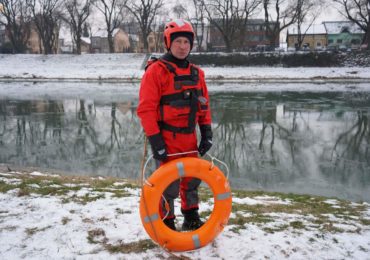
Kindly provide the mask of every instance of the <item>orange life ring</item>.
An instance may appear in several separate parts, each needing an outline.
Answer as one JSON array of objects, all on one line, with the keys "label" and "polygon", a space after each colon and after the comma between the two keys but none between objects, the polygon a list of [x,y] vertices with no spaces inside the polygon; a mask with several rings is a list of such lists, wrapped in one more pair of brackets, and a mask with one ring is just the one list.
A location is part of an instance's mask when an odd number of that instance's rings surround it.
[{"label": "orange life ring", "polygon": [[[154,172],[147,181],[152,185],[143,184],[140,202],[140,212],[141,220],[146,231],[153,240],[163,247],[171,251],[187,251],[196,249],[205,246],[210,242],[221,232],[228,221],[232,205],[232,197],[229,183],[220,169],[212,164],[208,161],[202,159],[191,157],[185,157],[168,162],[163,165]],[[183,177],[193,177],[198,178],[207,183],[213,193],[214,199],[214,206],[213,211],[204,225],[196,230],[188,232],[179,232],[172,230],[166,226],[160,218],[159,209],[159,205],[161,197],[165,189],[174,181]]]}]

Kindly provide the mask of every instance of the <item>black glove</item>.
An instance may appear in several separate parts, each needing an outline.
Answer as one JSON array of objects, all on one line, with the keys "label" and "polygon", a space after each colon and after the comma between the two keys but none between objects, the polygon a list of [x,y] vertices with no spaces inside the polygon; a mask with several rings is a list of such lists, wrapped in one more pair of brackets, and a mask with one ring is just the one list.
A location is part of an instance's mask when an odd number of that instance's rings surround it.
[{"label": "black glove", "polygon": [[198,149],[199,154],[202,156],[212,147],[212,139],[213,135],[212,133],[211,126],[209,125],[200,125],[201,139]]},{"label": "black glove", "polygon": [[148,137],[152,150],[153,154],[153,158],[158,160],[163,161],[167,159],[167,153],[165,143],[161,134],[159,133]]}]

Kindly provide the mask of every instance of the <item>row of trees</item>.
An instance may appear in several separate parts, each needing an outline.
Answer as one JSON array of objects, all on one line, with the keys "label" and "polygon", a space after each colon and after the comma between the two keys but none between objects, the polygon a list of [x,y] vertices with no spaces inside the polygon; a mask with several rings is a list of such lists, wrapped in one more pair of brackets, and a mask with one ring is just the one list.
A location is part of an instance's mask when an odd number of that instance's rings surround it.
[{"label": "row of trees", "polygon": [[[72,34],[72,38],[76,46],[76,53],[81,54],[81,39],[84,25],[94,9],[103,14],[108,36],[109,48],[111,52],[114,52],[113,31],[121,25],[124,20],[126,14],[134,17],[140,25],[143,39],[146,39],[151,30],[153,20],[157,13],[163,5],[163,0],[141,0],[136,2],[125,0],[0,0],[1,9],[0,16],[0,24],[4,24],[8,29],[8,35],[15,53],[23,53],[27,48],[27,42],[30,36],[31,24],[34,24],[42,44],[43,53],[47,54],[54,53],[53,46],[55,46],[59,36],[59,30],[63,23],[68,25]],[[148,43],[144,40],[144,48],[148,50]]]},{"label": "row of trees", "polygon": [[216,27],[222,36],[226,46],[227,51],[231,51],[238,46],[242,46],[248,32],[246,26],[251,17],[263,17],[265,24],[265,35],[269,40],[270,46],[274,47],[281,31],[296,23],[298,30],[298,45],[302,44],[305,33],[302,29],[303,24],[313,24],[322,10],[334,3],[342,7],[340,11],[347,19],[357,24],[365,32],[364,43],[368,44],[370,36],[370,0],[331,0],[330,2],[317,0],[191,0],[191,7],[184,4],[178,3],[169,10],[163,0],[138,0],[134,1],[124,0],[0,0],[1,9],[0,22],[8,27],[8,34],[15,53],[21,53],[26,50],[30,32],[30,23],[34,24],[39,35],[44,53],[49,54],[54,52],[53,47],[58,39],[59,29],[64,22],[70,29],[77,53],[81,53],[81,39],[84,25],[91,14],[95,11],[99,12],[103,15],[107,32],[110,51],[114,52],[113,31],[129,19],[134,19],[139,25],[144,45],[144,50],[148,50],[148,35],[153,31],[163,30],[163,24],[169,11],[173,12],[176,17],[190,19],[193,23],[196,31],[198,50],[203,44],[207,24]]}]

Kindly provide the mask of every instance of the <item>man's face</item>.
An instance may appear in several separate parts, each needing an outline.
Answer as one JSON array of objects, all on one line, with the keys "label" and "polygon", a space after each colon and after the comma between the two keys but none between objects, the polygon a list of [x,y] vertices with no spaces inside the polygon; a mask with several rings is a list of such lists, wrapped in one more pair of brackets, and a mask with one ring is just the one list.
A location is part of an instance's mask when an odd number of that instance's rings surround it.
[{"label": "man's face", "polygon": [[184,59],[189,55],[190,51],[190,42],[188,38],[181,36],[174,39],[171,45],[170,50],[173,56],[179,59]]}]

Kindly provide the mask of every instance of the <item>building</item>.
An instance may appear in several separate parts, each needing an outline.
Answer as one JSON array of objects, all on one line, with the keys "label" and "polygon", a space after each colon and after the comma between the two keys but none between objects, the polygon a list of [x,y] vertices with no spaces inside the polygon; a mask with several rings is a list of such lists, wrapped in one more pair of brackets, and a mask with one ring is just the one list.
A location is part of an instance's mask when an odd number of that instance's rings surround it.
[{"label": "building", "polygon": [[82,54],[86,53],[90,53],[91,45],[91,39],[88,37],[81,37],[81,52]]},{"label": "building", "polygon": [[[305,25],[301,26],[301,38],[303,38],[301,48],[305,50],[324,50],[328,44],[327,39],[327,34],[325,26],[322,24],[313,24],[309,26]],[[298,29],[296,26],[290,26],[287,31],[287,37],[286,39],[288,48],[294,48],[298,50],[299,46],[298,40],[299,36]]]},{"label": "building", "polygon": [[[210,25],[198,23],[195,19],[191,21],[196,37],[194,38],[193,49],[191,49],[195,52],[198,52],[207,51],[208,44],[207,44],[209,41],[209,34],[210,36],[209,29],[211,28],[208,26]],[[198,38],[200,43],[199,45],[198,43]],[[202,29],[203,26],[203,31]]]},{"label": "building", "polygon": [[[270,46],[270,41],[268,37],[267,38],[266,28],[266,24],[264,20],[262,19],[250,19],[248,20],[247,29],[247,34],[246,34],[244,43],[246,47],[247,50],[256,50],[261,49],[261,47],[268,50],[272,48],[274,46]],[[277,34],[275,41],[275,46],[279,46],[279,40],[280,36],[278,35]],[[275,25],[275,23],[270,23],[269,26],[271,27]]]},{"label": "building", "polygon": [[[34,54],[42,54],[43,52],[43,45],[40,37],[37,31],[36,26],[32,21],[29,39],[27,43],[27,53]],[[56,44],[58,44],[57,42]]]},{"label": "building", "polygon": [[328,44],[328,48],[337,49],[357,49],[361,46],[362,40],[364,36],[364,33],[358,25],[352,22],[348,21],[328,21],[323,23],[327,32]]},{"label": "building", "polygon": [[[232,44],[233,50],[240,51],[244,51],[257,50],[263,46],[265,51],[266,50],[272,49],[274,46],[270,46],[270,41],[267,33],[265,20],[261,19],[249,19],[246,25],[246,28],[240,28],[236,30],[234,38]],[[214,51],[226,51],[226,45],[223,37],[221,33],[215,25],[210,25],[209,34],[209,50]],[[275,41],[274,45],[279,47],[279,35],[277,35]],[[269,26],[274,26],[275,23],[271,22]],[[220,21],[216,21],[216,23],[219,22],[221,23],[221,19]]]},{"label": "building", "polygon": [[[27,48],[26,53],[36,54],[41,53],[42,53],[42,44],[35,26],[34,23],[30,23],[31,28],[29,38],[27,42]],[[11,42],[9,38],[9,32],[7,26],[1,25],[0,26],[0,47],[5,45],[5,44],[9,45],[8,47],[13,52],[13,48]]]},{"label": "building", "polygon": [[5,25],[1,25],[0,23],[0,46],[1,46],[5,43],[6,39],[6,29]]},{"label": "building", "polygon": [[[134,19],[132,21],[122,24],[121,29],[128,33],[129,37],[130,45],[129,52],[143,53],[147,51],[144,48],[144,43],[140,26]],[[164,24],[163,25],[155,26],[153,27],[157,27],[157,30],[150,32],[147,38],[148,44],[148,52],[164,52],[163,38],[163,34]]]},{"label": "building", "polygon": [[[108,34],[106,30],[101,29],[98,31],[90,37],[91,43],[91,52],[94,53],[109,53]],[[114,44],[114,52],[117,53],[127,52],[130,48],[130,44],[129,35],[121,29],[117,28],[113,30],[113,35],[112,33]]]}]

